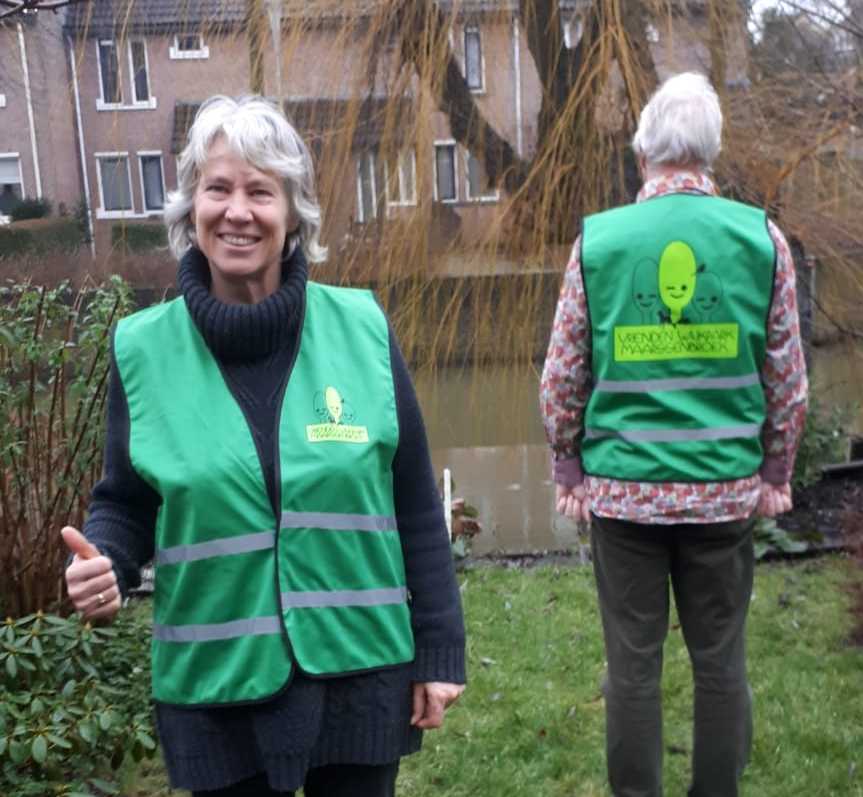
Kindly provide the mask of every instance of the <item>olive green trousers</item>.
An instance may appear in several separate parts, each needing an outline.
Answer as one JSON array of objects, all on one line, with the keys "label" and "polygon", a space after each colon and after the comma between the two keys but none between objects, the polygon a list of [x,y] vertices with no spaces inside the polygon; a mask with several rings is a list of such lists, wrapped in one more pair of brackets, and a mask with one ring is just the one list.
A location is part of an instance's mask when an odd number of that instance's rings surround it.
[{"label": "olive green trousers", "polygon": [[593,516],[591,539],[593,562],[605,640],[608,670],[605,688],[607,768],[614,797],[659,797],[662,793],[662,762],[663,756],[661,682],[664,642],[669,628],[670,586],[693,669],[694,683],[694,727],[690,797],[738,797],[738,780],[748,760],[752,735],[751,693],[747,681],[745,655],[745,624],[753,585],[754,555],[752,534],[754,519],[712,524],[647,525]]}]

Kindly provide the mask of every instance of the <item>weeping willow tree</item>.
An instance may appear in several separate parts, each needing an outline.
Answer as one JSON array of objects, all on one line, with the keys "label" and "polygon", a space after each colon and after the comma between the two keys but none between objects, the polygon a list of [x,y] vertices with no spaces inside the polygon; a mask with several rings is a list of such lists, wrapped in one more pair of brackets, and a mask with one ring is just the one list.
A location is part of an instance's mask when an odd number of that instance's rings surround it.
[{"label": "weeping willow tree", "polygon": [[[376,283],[394,315],[409,356],[426,365],[461,357],[528,361],[536,357],[549,320],[556,285],[525,273],[561,269],[583,214],[624,200],[634,192],[634,166],[625,146],[638,110],[658,80],[647,40],[649,5],[620,3],[500,2],[421,2],[280,4],[279,60],[285,84],[275,87],[271,39],[263,34],[264,17],[274,10],[265,0],[250,0],[247,6],[259,19],[250,62],[254,87],[276,96],[291,94],[291,71],[304,61],[309,41],[325,40],[321,60],[332,54],[336,101],[303,118],[319,160],[321,202],[329,218],[328,237],[334,251],[326,277],[339,281]],[[373,218],[344,232],[345,174],[355,174],[359,157],[360,204],[364,182],[373,183]],[[455,201],[441,200],[435,141],[454,142],[454,179],[463,183]],[[471,87],[462,36],[473,26],[483,32],[483,89]],[[413,203],[390,201],[402,191],[406,153],[410,162]],[[485,194],[478,202],[469,197],[472,169]],[[472,280],[440,280],[446,275],[485,275]],[[374,164],[366,167],[364,148],[373,150]],[[512,120],[513,105],[522,106],[522,120]],[[508,280],[493,277],[505,271]]]},{"label": "weeping willow tree", "polygon": [[[529,362],[542,354],[559,277],[584,214],[633,199],[638,182],[628,145],[641,107],[661,77],[684,68],[708,72],[720,93],[726,116],[726,136],[716,175],[725,193],[768,208],[793,241],[802,261],[817,262],[822,333],[856,340],[861,330],[861,234],[853,216],[860,204],[860,15],[857,0],[782,2],[773,11],[793,19],[803,49],[818,48],[798,32],[806,25],[819,33],[819,52],[844,52],[840,59],[783,60],[788,47],[777,45],[770,70],[753,54],[771,40],[746,0],[287,0],[178,0],[171,25],[160,27],[150,0],[94,1],[76,5],[78,62],[84,64],[88,21],[102,19],[107,5],[119,39],[149,36],[193,32],[211,43],[211,62],[187,71],[193,78],[161,92],[159,103],[174,103],[175,151],[198,103],[211,93],[261,92],[279,100],[313,149],[330,258],[316,276],[336,283],[375,284],[392,315],[408,356],[422,366],[461,358]],[[117,113],[116,142],[119,151],[129,127]],[[185,124],[176,123],[185,106]]]}]

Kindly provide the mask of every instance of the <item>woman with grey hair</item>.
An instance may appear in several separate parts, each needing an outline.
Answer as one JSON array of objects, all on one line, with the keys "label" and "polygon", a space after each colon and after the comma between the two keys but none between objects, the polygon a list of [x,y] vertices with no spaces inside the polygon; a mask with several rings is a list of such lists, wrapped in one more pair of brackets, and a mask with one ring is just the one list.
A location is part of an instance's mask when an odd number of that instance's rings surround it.
[{"label": "woman with grey hair", "polygon": [[586,217],[565,273],[542,377],[541,406],[553,460],[558,512],[592,524],[591,546],[607,655],[606,702],[606,749],[609,780],[615,797],[659,797],[662,793],[661,651],[668,631],[670,586],[693,667],[695,690],[691,797],[734,797],[750,752],[752,715],[746,671],[744,630],[754,571],[752,530],[756,513],[771,516],[791,509],[790,477],[805,416],[807,383],[797,315],[794,266],[786,240],[761,209],[719,198],[709,173],[721,146],[722,113],[717,95],[705,76],[686,72],[666,80],[643,109],[633,143],[644,183],[634,204]]},{"label": "woman with grey hair", "polygon": [[325,259],[311,158],[301,139],[276,106],[256,96],[235,100],[218,95],[201,105],[179,160],[179,184],[164,210],[170,244],[179,261],[179,299],[135,313],[118,324],[113,337],[104,478],[95,486],[83,534],[68,526],[61,531],[74,556],[66,574],[69,595],[85,619],[108,620],[115,616],[127,591],[138,584],[140,565],[155,561],[152,685],[159,734],[171,784],[204,796],[292,794],[302,786],[307,797],[393,796],[400,757],[419,749],[422,730],[441,726],[444,711],[464,690],[464,628],[446,528],[413,386],[387,320],[371,293],[310,282],[307,263]]}]

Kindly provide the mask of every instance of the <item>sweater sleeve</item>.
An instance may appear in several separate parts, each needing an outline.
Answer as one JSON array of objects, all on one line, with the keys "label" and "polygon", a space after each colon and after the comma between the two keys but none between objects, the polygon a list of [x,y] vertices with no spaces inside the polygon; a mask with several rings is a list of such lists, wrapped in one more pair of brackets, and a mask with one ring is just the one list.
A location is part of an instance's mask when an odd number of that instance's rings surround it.
[{"label": "sweater sleeve", "polygon": [[582,483],[584,477],[580,454],[584,413],[592,388],[590,327],[580,258],[581,236],[574,244],[565,273],[558,301],[540,385],[540,408],[547,438],[553,454],[553,478],[556,483],[571,488]]},{"label": "sweater sleeve", "polygon": [[416,648],[413,679],[418,682],[465,683],[465,632],[459,591],[440,497],[437,490],[421,413],[406,364],[390,328],[390,351],[399,427],[399,443],[392,465],[396,516],[405,564],[408,590],[411,596],[411,616]]},{"label": "sweater sleeve", "polygon": [[106,434],[104,456],[103,476],[93,489],[83,532],[89,541],[112,560],[121,592],[125,596],[129,589],[140,584],[140,567],[152,559],[154,552],[154,534],[156,518],[161,501],[157,492],[137,474],[132,465],[129,450],[130,419],[128,405],[117,367],[112,347],[107,403]]},{"label": "sweater sleeve", "polygon": [[772,221],[767,224],[776,249],[776,264],[772,304],[768,314],[766,355],[761,374],[767,406],[767,412],[762,434],[765,455],[760,474],[764,481],[779,485],[788,483],[792,477],[795,458],[804,427],[807,407],[808,385],[805,360],[801,338],[796,293],[796,278],[793,258],[785,237]]}]

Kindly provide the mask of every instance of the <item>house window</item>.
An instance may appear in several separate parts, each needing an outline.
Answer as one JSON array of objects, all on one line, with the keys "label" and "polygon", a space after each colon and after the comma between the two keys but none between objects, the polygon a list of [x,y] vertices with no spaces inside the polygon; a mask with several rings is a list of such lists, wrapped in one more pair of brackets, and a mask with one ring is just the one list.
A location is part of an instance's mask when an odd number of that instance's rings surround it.
[{"label": "house window", "polygon": [[0,154],[0,215],[7,215],[23,198],[23,193],[20,160],[18,153]]},{"label": "house window", "polygon": [[150,99],[150,91],[148,75],[146,47],[144,40],[135,40],[129,42],[129,53],[131,68],[131,73],[133,77],[132,84],[135,103],[149,103]]},{"label": "house window", "polygon": [[169,50],[169,57],[172,59],[204,59],[209,57],[209,48],[203,43],[203,36],[199,33],[181,33],[174,36],[174,41]]},{"label": "house window", "polygon": [[106,153],[96,155],[99,166],[98,173],[101,201],[100,211],[111,214],[120,214],[133,209],[131,191],[131,181],[129,169],[128,157],[127,153]]},{"label": "house window", "polygon": [[122,98],[116,42],[112,40],[99,40],[98,45],[101,93],[102,101],[107,104],[122,104]]},{"label": "house window", "polygon": [[583,18],[579,15],[572,14],[567,17],[561,16],[561,20],[564,44],[567,49],[572,49],[577,47],[583,35]]},{"label": "house window", "polygon": [[496,188],[492,187],[489,182],[485,169],[481,161],[472,154],[467,152],[466,159],[467,185],[467,199],[471,201],[497,201],[499,198],[499,193]]},{"label": "house window", "polygon": [[357,222],[365,223],[374,219],[377,213],[376,183],[375,176],[375,158],[373,153],[369,152],[361,155],[357,162]]},{"label": "house window", "polygon": [[482,54],[480,32],[479,28],[475,26],[467,26],[464,31],[465,72],[465,76],[468,87],[473,91],[483,91],[483,83]]},{"label": "house window", "polygon": [[435,199],[444,202],[450,202],[457,201],[458,197],[457,193],[455,143],[443,142],[435,144]]},{"label": "house window", "polygon": [[416,205],[415,177],[416,171],[415,154],[413,150],[405,150],[400,153],[396,162],[391,166],[387,167],[387,197],[389,205]]},{"label": "house window", "polygon": [[142,187],[142,192],[145,212],[155,212],[164,210],[165,197],[163,164],[161,153],[139,153]]}]

